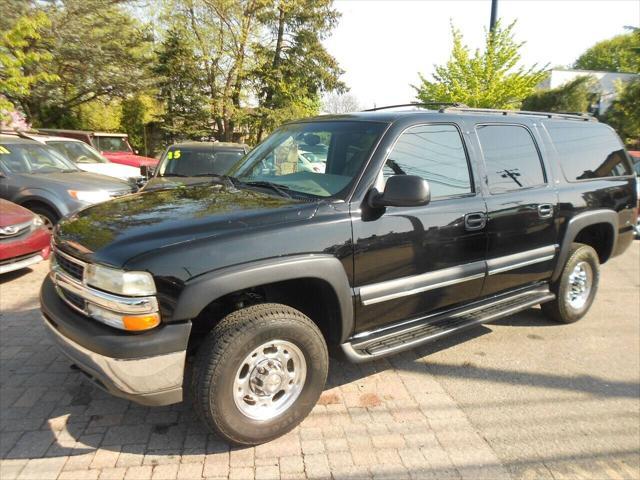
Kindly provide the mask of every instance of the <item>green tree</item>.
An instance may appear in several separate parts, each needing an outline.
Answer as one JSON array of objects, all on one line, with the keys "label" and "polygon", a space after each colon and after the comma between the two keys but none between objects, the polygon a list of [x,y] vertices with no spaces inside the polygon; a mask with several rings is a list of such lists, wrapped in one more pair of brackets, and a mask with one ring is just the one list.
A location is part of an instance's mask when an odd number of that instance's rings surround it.
[{"label": "green tree", "polygon": [[618,96],[603,116],[603,120],[615,129],[626,144],[638,148],[640,144],[640,80],[637,79],[626,84],[622,84],[618,86]]},{"label": "green tree", "polygon": [[41,39],[41,31],[45,28],[50,26],[50,21],[44,13],[40,12],[32,16],[19,16],[12,27],[0,35],[0,117],[5,117],[13,110],[20,99],[29,96],[33,87],[39,83],[48,84],[57,80],[59,76],[46,72],[38,71],[37,66],[42,62],[51,60],[52,55],[44,49],[36,46]]},{"label": "green tree", "polygon": [[619,35],[612,38],[597,43],[582,54],[574,63],[574,67],[578,69],[636,73],[640,72],[640,30],[637,29],[633,32]]},{"label": "green tree", "polygon": [[554,112],[588,112],[592,103],[596,100],[597,94],[594,93],[593,85],[594,81],[590,76],[581,76],[556,88],[536,91],[523,100],[522,107],[523,110]]},{"label": "green tree", "polygon": [[30,19],[44,14],[50,19],[50,25],[40,31],[40,37],[29,42],[28,51],[45,51],[50,54],[24,68],[25,75],[44,75],[57,80],[34,83],[30,91],[14,96],[16,101],[36,126],[65,126],[77,123],[77,110],[80,105],[100,99],[106,102],[118,98],[124,98],[148,86],[148,71],[146,67],[151,58],[151,37],[142,25],[123,10],[118,1],[106,0],[66,0],[62,2],[31,2],[27,14]]},{"label": "green tree", "polygon": [[322,93],[332,91],[344,92],[345,86],[339,79],[343,72],[335,59],[324,48],[322,41],[336,25],[340,14],[334,9],[332,0],[275,0],[261,13],[260,21],[269,33],[268,39],[255,46],[258,63],[255,72],[260,103],[257,141],[260,141],[265,130],[270,130],[283,120],[293,118],[289,115],[302,116],[318,113]]},{"label": "green tree", "polygon": [[155,98],[146,94],[139,94],[126,99],[121,102],[121,117],[119,130],[127,133],[131,145],[137,150],[142,151],[145,155],[149,155],[149,147],[147,139],[146,125],[155,120],[160,111],[160,106]]},{"label": "green tree", "polygon": [[206,80],[202,65],[202,60],[196,55],[193,43],[186,32],[177,27],[168,29],[157,53],[157,58],[153,71],[157,78],[158,98],[164,105],[164,111],[160,116],[162,123],[162,128],[167,137],[167,141],[172,143],[181,138],[192,139],[198,139],[211,134],[211,129],[208,123],[210,117],[209,113]]},{"label": "green tree", "polygon": [[445,65],[436,66],[432,81],[420,74],[421,83],[414,87],[417,93],[417,99],[422,102],[460,102],[472,107],[508,109],[518,108],[523,99],[532,94],[536,86],[545,76],[544,68],[538,68],[535,64],[529,68],[519,65],[521,57],[520,50],[523,44],[515,41],[513,33],[515,22],[503,29],[499,21],[494,30],[485,33],[485,46],[483,51],[476,50],[473,54],[463,42],[462,33],[452,25],[453,45],[451,56]]},{"label": "green tree", "polygon": [[[341,72],[335,60],[324,48],[321,41],[335,25],[338,13],[332,8],[332,0],[168,0],[166,7],[168,24],[178,24],[188,35],[204,79],[204,91],[208,99],[210,122],[218,139],[230,141],[249,134],[258,138],[281,121],[318,112],[321,92],[344,87],[339,80]],[[166,28],[165,37],[171,30]]]}]

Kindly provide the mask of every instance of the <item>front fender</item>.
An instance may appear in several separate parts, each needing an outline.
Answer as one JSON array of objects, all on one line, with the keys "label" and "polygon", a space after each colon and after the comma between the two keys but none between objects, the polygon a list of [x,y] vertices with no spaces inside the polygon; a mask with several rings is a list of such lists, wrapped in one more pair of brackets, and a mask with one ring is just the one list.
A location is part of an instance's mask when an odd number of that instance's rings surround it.
[{"label": "front fender", "polygon": [[62,217],[70,213],[66,205],[58,199],[55,193],[45,189],[35,188],[27,188],[19,191],[11,200],[15,203],[22,205],[30,201],[38,202],[46,205],[50,208],[57,214]]},{"label": "front fender", "polygon": [[342,263],[332,255],[297,255],[238,265],[213,271],[195,278],[185,283],[172,317],[172,321],[181,321],[195,318],[209,303],[230,293],[241,290],[275,282],[307,278],[315,278],[327,282],[334,291],[339,303],[342,343],[352,334],[354,326],[353,293]]}]

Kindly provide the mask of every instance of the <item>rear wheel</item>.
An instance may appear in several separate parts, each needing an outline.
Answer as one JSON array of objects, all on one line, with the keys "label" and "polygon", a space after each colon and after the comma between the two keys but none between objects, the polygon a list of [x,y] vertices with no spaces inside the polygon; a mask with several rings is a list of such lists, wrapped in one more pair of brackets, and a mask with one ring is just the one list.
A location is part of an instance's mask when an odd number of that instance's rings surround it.
[{"label": "rear wheel", "polygon": [[541,308],[546,315],[554,320],[564,323],[572,323],[577,321],[587,313],[592,304],[596,294],[599,280],[599,258],[594,249],[590,246],[578,243],[573,243],[567,261],[560,277],[552,289],[556,295],[556,300],[543,304]]},{"label": "rear wheel", "polygon": [[260,304],[241,309],[227,316],[212,330],[198,351],[192,378],[192,393],[195,410],[212,430],[227,441],[241,445],[252,445],[266,442],[291,430],[306,417],[317,401],[325,384],[328,368],[327,348],[322,335],[317,326],[307,317],[295,309],[279,304]]},{"label": "rear wheel", "polygon": [[35,205],[31,206],[28,206],[29,209],[40,217],[44,223],[44,225],[51,233],[59,220],[59,216],[50,208],[46,206],[42,205]]}]

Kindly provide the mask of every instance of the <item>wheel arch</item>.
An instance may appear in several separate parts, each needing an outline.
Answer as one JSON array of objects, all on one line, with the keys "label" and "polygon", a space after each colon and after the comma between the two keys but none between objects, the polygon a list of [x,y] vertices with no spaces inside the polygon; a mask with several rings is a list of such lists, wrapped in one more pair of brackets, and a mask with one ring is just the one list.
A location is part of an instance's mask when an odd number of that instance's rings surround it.
[{"label": "wheel arch", "polygon": [[[605,263],[611,256],[615,250],[618,234],[618,216],[616,212],[612,210],[601,209],[581,213],[573,217],[569,220],[561,242],[560,249],[556,266],[552,275],[552,281],[556,281],[560,276],[570,251],[571,245],[576,241],[580,241],[593,247],[598,254],[601,263]],[[595,240],[597,234],[599,238]]]},{"label": "wheel arch", "polygon": [[181,293],[172,316],[172,321],[192,320],[201,315],[209,305],[232,294],[254,288],[267,287],[273,292],[284,285],[308,281],[312,285],[325,286],[318,293],[318,300],[332,297],[336,304],[337,327],[339,331],[335,339],[342,343],[352,334],[354,327],[353,296],[344,267],[338,259],[330,255],[303,255],[261,261],[248,264],[244,264],[213,271],[195,278],[188,282]]},{"label": "wheel arch", "polygon": [[60,209],[56,206],[54,202],[47,198],[40,195],[38,195],[34,192],[27,192],[26,194],[22,195],[14,200],[14,202],[29,209],[29,205],[41,205],[50,209],[60,218],[64,215],[63,214]]}]

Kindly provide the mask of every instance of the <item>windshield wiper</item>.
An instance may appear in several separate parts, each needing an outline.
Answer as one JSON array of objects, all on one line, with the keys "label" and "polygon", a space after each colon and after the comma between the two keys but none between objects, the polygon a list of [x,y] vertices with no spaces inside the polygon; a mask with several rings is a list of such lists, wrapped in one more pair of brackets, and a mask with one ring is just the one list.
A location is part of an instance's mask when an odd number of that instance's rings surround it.
[{"label": "windshield wiper", "polygon": [[272,182],[266,181],[246,181],[241,184],[245,185],[269,188],[284,197],[288,198],[292,198],[292,195],[288,192],[292,190],[286,186]]},{"label": "windshield wiper", "polygon": [[187,175],[185,175],[177,173],[168,173],[160,175],[160,177],[187,177]]}]

